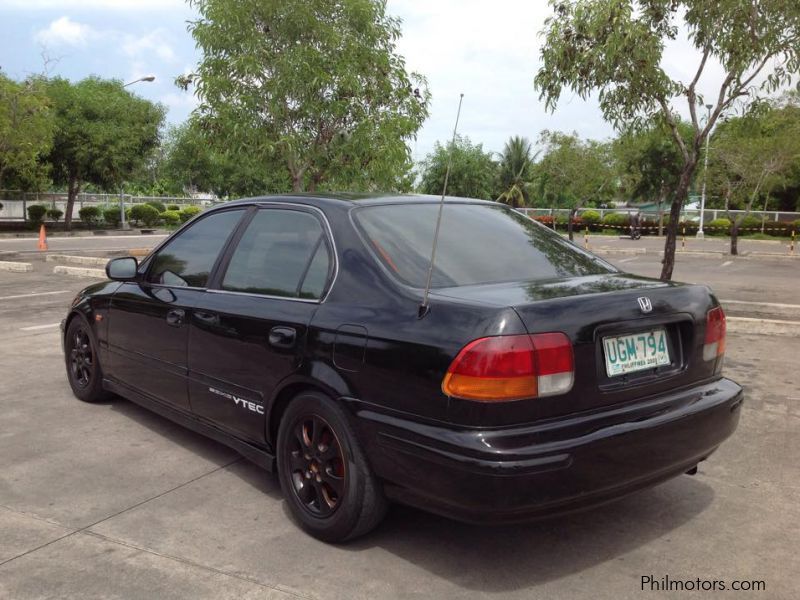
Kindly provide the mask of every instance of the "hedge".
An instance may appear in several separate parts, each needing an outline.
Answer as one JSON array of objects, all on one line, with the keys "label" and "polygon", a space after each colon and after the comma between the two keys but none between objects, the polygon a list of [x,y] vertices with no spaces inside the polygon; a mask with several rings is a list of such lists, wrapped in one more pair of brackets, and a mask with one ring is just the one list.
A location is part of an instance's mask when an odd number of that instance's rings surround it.
[{"label": "hedge", "polygon": [[160,215],[156,208],[148,204],[137,204],[131,207],[129,215],[131,220],[135,222],[138,226],[139,221],[147,227],[152,227],[157,223]]},{"label": "hedge", "polygon": [[180,223],[180,216],[179,211],[168,210],[161,213],[160,216],[165,225],[173,226]]},{"label": "hedge", "polygon": [[119,227],[121,220],[120,208],[117,206],[109,206],[102,209],[102,214],[105,224],[113,228]]},{"label": "hedge", "polygon": [[618,228],[625,228],[629,226],[630,222],[630,217],[628,214],[618,213],[608,213],[603,217],[602,221],[603,225]]},{"label": "hedge", "polygon": [[149,201],[145,203],[145,204],[152,207],[156,209],[159,214],[165,212],[167,209],[165,205],[162,202],[158,201]]},{"label": "hedge", "polygon": [[588,210],[581,213],[581,218],[584,224],[588,226],[591,231],[595,231],[599,228],[597,226],[601,221],[601,216],[599,212],[591,210]]},{"label": "hedge", "polygon": [[723,217],[715,219],[704,225],[704,232],[707,231],[709,235],[716,236],[722,236],[729,235],[731,226],[731,221],[728,219]]},{"label": "hedge", "polygon": [[30,221],[37,224],[43,221],[48,209],[46,205],[31,205],[27,207],[28,217]]},{"label": "hedge", "polygon": [[185,223],[202,211],[198,206],[190,205],[179,211],[179,217],[181,221]]},{"label": "hedge", "polygon": [[53,208],[49,208],[46,213],[48,218],[49,219],[55,222],[58,222],[65,212],[60,209],[55,207]]},{"label": "hedge", "polygon": [[102,222],[103,218],[100,208],[95,206],[85,206],[79,210],[79,216],[81,220],[87,227],[91,228],[99,226]]}]

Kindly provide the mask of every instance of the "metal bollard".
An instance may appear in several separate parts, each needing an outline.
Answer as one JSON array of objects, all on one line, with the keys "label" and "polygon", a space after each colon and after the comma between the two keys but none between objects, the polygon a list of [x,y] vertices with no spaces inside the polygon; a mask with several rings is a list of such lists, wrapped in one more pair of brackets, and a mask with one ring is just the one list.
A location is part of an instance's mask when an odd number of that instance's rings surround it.
[{"label": "metal bollard", "polygon": [[589,239],[588,224],[585,228],[584,248],[587,249],[589,248]]}]

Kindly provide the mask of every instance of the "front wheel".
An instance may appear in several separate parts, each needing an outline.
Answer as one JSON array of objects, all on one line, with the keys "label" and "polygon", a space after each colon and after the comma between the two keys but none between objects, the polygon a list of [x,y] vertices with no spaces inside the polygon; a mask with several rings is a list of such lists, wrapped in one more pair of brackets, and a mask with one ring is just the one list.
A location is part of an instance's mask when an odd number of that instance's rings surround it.
[{"label": "front wheel", "polygon": [[111,395],[102,388],[102,375],[97,348],[93,335],[88,325],[80,316],[75,316],[70,322],[65,333],[65,355],[67,375],[69,383],[75,396],[85,402],[99,402],[107,399]]},{"label": "front wheel", "polygon": [[331,399],[317,392],[304,392],[292,400],[281,420],[277,441],[277,462],[279,479],[292,514],[302,528],[318,539],[329,542],[341,542],[363,535],[375,527],[385,515],[387,504],[380,485],[371,470],[361,449],[347,414]]}]

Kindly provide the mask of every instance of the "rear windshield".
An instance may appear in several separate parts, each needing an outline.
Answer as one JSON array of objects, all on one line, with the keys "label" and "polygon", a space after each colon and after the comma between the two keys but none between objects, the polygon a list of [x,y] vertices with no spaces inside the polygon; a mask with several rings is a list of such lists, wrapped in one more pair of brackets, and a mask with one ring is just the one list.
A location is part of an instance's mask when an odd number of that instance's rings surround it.
[{"label": "rear windshield", "polygon": [[[432,283],[432,288],[439,288],[516,281],[531,281],[617,272],[612,266],[573,245],[559,235],[507,207],[487,205],[448,203],[444,205]],[[425,286],[430,261],[432,242],[439,205],[435,203],[420,203],[364,207],[354,211],[354,217],[375,253],[391,272],[404,283],[421,288]]]}]

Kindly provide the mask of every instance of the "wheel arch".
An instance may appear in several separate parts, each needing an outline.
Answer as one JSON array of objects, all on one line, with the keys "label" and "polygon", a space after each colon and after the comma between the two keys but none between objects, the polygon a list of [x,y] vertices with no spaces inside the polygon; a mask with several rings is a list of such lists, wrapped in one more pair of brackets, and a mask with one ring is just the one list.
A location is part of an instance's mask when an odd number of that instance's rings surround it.
[{"label": "wheel arch", "polygon": [[336,390],[317,381],[309,379],[294,379],[283,384],[276,393],[271,401],[266,419],[266,441],[274,448],[279,426],[286,409],[294,398],[303,392],[310,391],[322,393],[333,401],[342,394],[337,394]]}]

